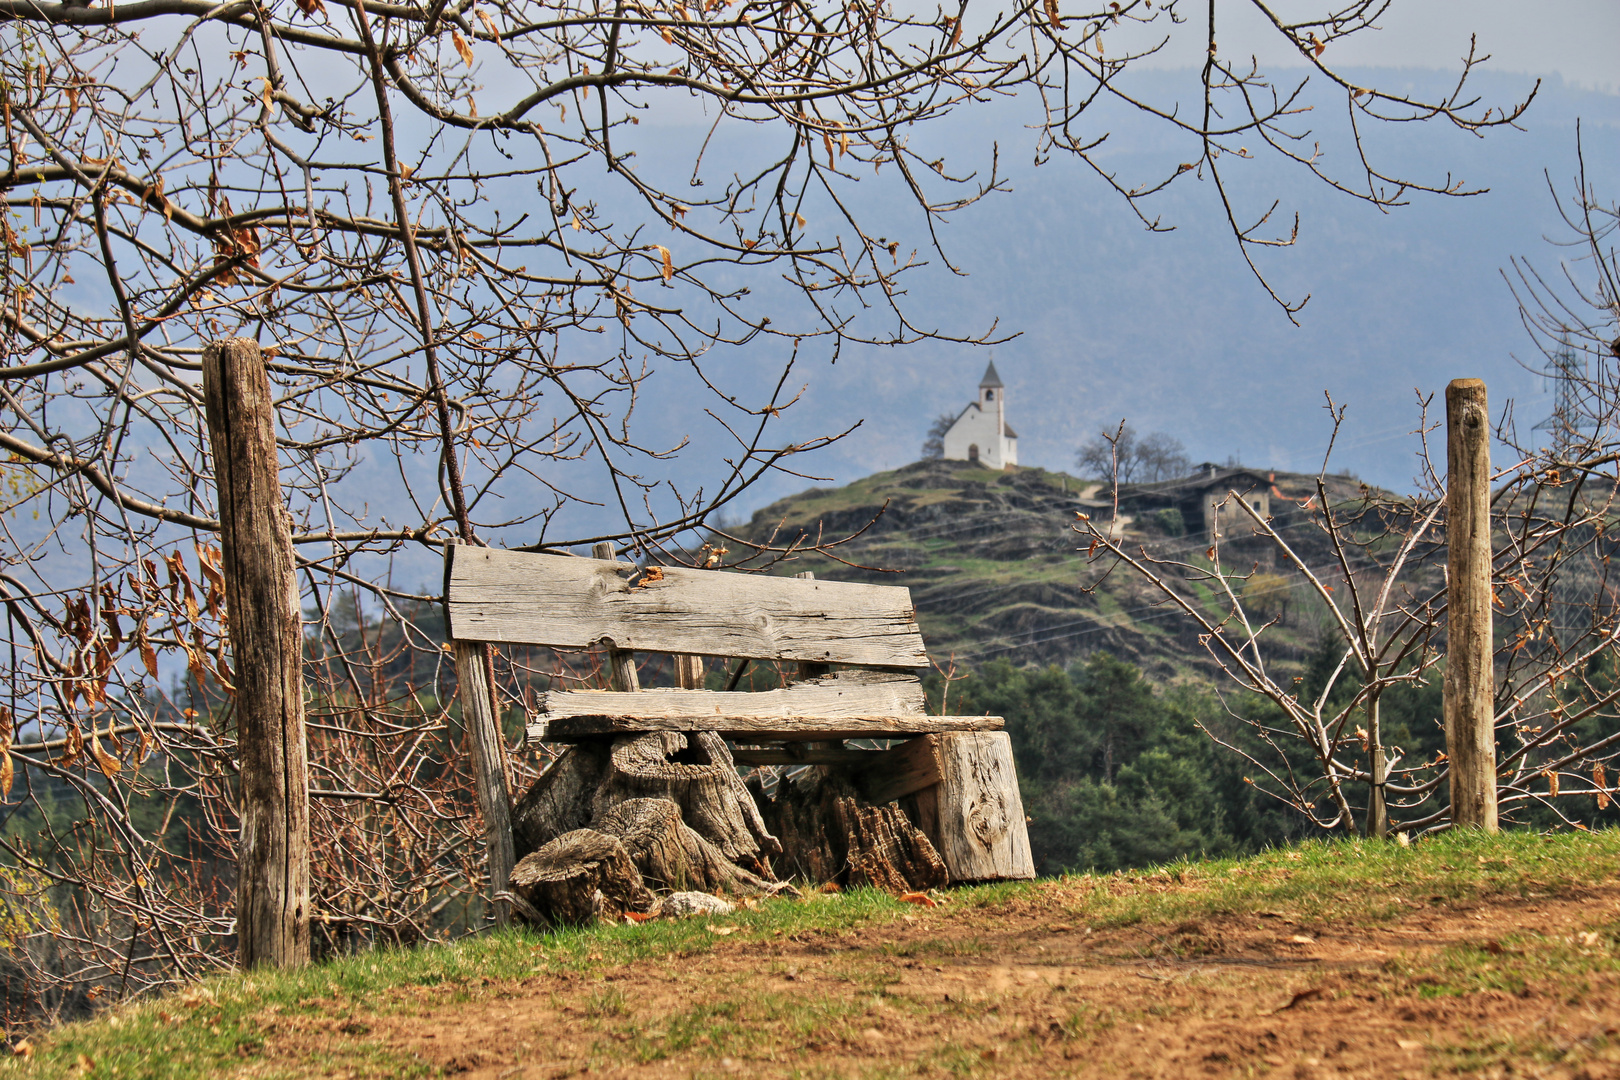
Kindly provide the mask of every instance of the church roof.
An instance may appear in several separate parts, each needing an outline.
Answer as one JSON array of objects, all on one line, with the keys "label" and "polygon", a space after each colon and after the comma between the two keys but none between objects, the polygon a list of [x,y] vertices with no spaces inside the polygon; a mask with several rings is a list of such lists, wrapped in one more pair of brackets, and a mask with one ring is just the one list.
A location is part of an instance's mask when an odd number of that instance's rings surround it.
[{"label": "church roof", "polygon": [[1013,439],[1017,438],[1016,432],[1003,422],[1003,433],[1005,437]]},{"label": "church roof", "polygon": [[991,361],[980,384],[980,388],[999,388],[1004,386],[995,368],[993,361]]}]

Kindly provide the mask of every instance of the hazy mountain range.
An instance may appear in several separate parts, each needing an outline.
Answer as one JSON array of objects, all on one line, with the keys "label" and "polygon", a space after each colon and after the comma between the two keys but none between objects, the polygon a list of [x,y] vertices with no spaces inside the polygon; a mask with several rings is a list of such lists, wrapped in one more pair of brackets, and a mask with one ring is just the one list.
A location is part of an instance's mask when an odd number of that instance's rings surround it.
[{"label": "hazy mountain range", "polygon": [[[1620,198],[1620,96],[1570,87],[1546,82],[1518,130],[1499,130],[1484,138],[1430,124],[1378,130],[1369,139],[1384,166],[1438,183],[1448,176],[1490,191],[1467,199],[1413,195],[1412,204],[1387,212],[1330,191],[1287,163],[1257,157],[1241,185],[1255,206],[1272,190],[1302,216],[1298,244],[1265,260],[1281,293],[1312,298],[1294,327],[1245,269],[1207,183],[1179,185],[1153,205],[1176,232],[1149,234],[1093,174],[1069,160],[1032,165],[1033,138],[1004,106],[957,118],[928,137],[958,150],[996,144],[1011,189],[958,214],[942,236],[969,277],[930,270],[911,282],[910,310],[919,323],[967,333],[998,325],[1023,336],[994,349],[1023,463],[1070,469],[1078,443],[1126,417],[1141,431],[1167,430],[1183,441],[1192,457],[1306,471],[1317,468],[1328,431],[1322,391],[1351,407],[1335,465],[1399,490],[1415,475],[1415,394],[1439,392],[1450,377],[1485,377],[1496,407],[1510,397],[1532,424],[1551,407],[1540,365],[1500,272],[1519,254],[1551,270],[1570,253],[1546,241],[1566,238],[1544,172],[1567,194],[1575,171],[1576,119],[1581,118],[1588,173],[1605,199]],[[916,460],[929,420],[970,402],[990,351],[983,348],[924,344],[905,350],[865,350],[801,368],[810,389],[786,420],[788,430],[806,435],[865,420],[856,434],[815,458],[818,471],[841,482]],[[1157,174],[1176,150],[1162,130],[1127,120],[1115,126],[1106,162],[1132,181]],[[1367,84],[1434,92],[1455,76],[1436,71],[1356,72]],[[1478,79],[1482,99],[1507,103],[1530,90],[1532,78],[1502,75]],[[807,485],[792,477],[774,480],[747,509]],[[1186,72],[1148,72],[1141,78],[1185,87]],[[673,409],[664,421],[671,436],[688,420]]]}]

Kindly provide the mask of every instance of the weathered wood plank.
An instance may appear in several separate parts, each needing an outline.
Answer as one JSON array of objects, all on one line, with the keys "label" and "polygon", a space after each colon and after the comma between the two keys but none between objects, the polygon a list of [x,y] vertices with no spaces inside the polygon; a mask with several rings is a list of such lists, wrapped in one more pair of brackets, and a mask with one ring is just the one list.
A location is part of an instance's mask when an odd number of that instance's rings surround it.
[{"label": "weathered wood plank", "polygon": [[239,960],[244,968],[262,964],[294,968],[310,960],[310,850],[301,612],[289,518],[279,483],[274,398],[259,346],[251,339],[236,338],[209,343],[202,356],[204,406],[217,485],[225,589],[235,683],[235,708],[241,775],[236,911]]},{"label": "weathered wood plank", "polygon": [[999,731],[1005,724],[999,716],[917,716],[913,715],[737,717],[733,716],[694,716],[650,717],[642,715],[578,715],[553,720],[529,728],[531,742],[571,742],[598,737],[654,731],[716,731],[731,739],[753,742],[766,741],[820,741],[865,738],[909,738],[926,733]]},{"label": "weathered wood plank", "polygon": [[942,777],[937,787],[937,845],[955,882],[1033,878],[1035,874],[1009,736],[1002,731],[936,735],[929,739],[939,748]]},{"label": "weathered wood plank", "polygon": [[[476,799],[484,821],[488,860],[489,890],[492,895],[508,890],[515,861],[514,842],[511,821],[512,809],[504,746],[494,711],[493,692],[489,680],[485,644],[459,642],[454,645],[458,685],[464,723],[471,737]],[[510,905],[504,901],[493,900],[497,924],[505,927],[510,921]]]},{"label": "weathered wood plank", "polygon": [[924,667],[928,663],[908,588],[798,579],[663,567],[661,579],[647,581],[630,564],[457,545],[447,555],[446,606],[451,639],[582,649],[608,639],[617,649],[902,668]]},{"label": "weathered wood plank", "polygon": [[654,718],[727,716],[761,718],[814,715],[821,717],[923,714],[925,701],[921,681],[913,676],[883,672],[851,671],[812,681],[792,683],[787,687],[762,692],[689,690],[657,688],[631,693],[592,691],[548,691],[539,697],[537,717],[552,720],[585,715],[636,715]]}]

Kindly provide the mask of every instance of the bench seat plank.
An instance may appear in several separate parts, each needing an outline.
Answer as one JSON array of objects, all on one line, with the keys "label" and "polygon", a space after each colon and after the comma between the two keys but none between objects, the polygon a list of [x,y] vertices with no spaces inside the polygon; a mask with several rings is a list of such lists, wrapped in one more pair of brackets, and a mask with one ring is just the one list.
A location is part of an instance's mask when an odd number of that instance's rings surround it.
[{"label": "bench seat plank", "polygon": [[908,588],[667,567],[658,580],[646,581],[632,564],[450,544],[446,557],[446,607],[450,639],[583,649],[607,639],[619,650],[904,668],[926,668],[928,661]]},{"label": "bench seat plank", "polygon": [[716,731],[728,738],[745,741],[831,741],[860,738],[905,738],[932,733],[999,731],[1005,726],[1002,718],[990,716],[920,716],[914,715],[826,716],[697,716],[651,717],[644,715],[578,715],[530,724],[528,731],[531,743],[578,741],[597,737],[656,731]]},{"label": "bench seat plank", "polygon": [[548,721],[583,715],[633,715],[654,718],[705,718],[719,716],[765,718],[814,715],[823,717],[922,714],[926,712],[922,683],[915,676],[885,672],[847,671],[823,678],[792,683],[788,687],[756,692],[673,689],[648,689],[630,693],[607,691],[548,691],[539,697],[537,712]]}]

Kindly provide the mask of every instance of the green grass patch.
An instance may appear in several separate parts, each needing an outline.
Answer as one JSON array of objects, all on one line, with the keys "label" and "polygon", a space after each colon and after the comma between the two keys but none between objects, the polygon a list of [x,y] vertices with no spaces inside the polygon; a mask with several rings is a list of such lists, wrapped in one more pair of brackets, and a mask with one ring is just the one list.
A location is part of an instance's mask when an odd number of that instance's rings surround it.
[{"label": "green grass patch", "polygon": [[1423,906],[1496,896],[1533,897],[1596,884],[1620,875],[1620,830],[1601,830],[1549,836],[1519,830],[1492,836],[1470,831],[1448,832],[1406,847],[1387,841],[1351,840],[1313,841],[1247,858],[1176,862],[1163,867],[1109,876],[1079,875],[1059,880],[1078,895],[1068,906],[1072,914],[1102,928],[1203,917],[1274,912],[1305,924],[1364,924],[1392,920]]},{"label": "green grass patch", "polygon": [[[538,973],[582,972],[707,953],[723,941],[827,938],[849,943],[847,978],[881,998],[895,960],[982,956],[995,944],[975,935],[935,934],[895,944],[852,932],[897,921],[919,910],[881,893],[864,891],[771,902],[724,917],[543,932],[512,930],[438,946],[369,952],[293,971],[220,974],[160,999],[118,1007],[92,1021],[68,1025],[33,1039],[34,1057],[0,1059],[0,1077],[60,1077],[90,1064],[96,1077],[199,1079],[236,1071],[264,1056],[280,1023],[315,1020],[342,1034],[278,1072],[274,1056],[253,1067],[256,1076],[299,1075],[322,1069],[363,1077],[426,1076],[425,1066],[370,1038],[363,1016],[412,1006],[400,988],[437,987],[439,1003],[471,999],[492,982],[524,980]],[[1406,848],[1389,841],[1318,841],[1242,859],[1180,861],[1147,871],[962,888],[931,918],[988,920],[979,926],[990,938],[998,912],[1031,904],[1100,929],[1232,915],[1276,914],[1308,926],[1366,925],[1454,901],[1546,897],[1578,891],[1620,876],[1620,830],[1545,836],[1516,831],[1493,837],[1470,832],[1441,835]],[[704,1055],[750,1056],[772,1038],[843,1037],[872,998],[758,992],[696,1004],[676,1016],[643,1017],[618,989],[604,984],[584,1002],[587,1022],[599,1026],[602,1059],[651,1061],[698,1047]],[[1586,980],[1620,971],[1620,922],[1571,929],[1566,937],[1512,936],[1451,947],[1424,958],[1392,961],[1381,975],[1388,990],[1434,996],[1552,986],[1578,996]],[[1069,1023],[1088,1030],[1112,1018],[1076,1015]]]}]

